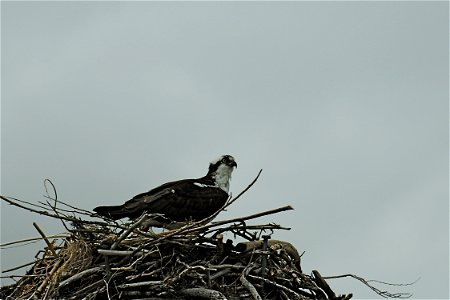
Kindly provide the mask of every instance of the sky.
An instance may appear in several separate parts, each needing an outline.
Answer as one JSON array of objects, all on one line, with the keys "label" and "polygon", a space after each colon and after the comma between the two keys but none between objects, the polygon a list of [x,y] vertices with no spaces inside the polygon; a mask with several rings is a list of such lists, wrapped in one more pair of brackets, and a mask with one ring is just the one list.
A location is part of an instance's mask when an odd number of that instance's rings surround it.
[{"label": "sky", "polygon": [[[273,238],[289,241],[302,253],[302,267],[305,274],[317,269],[324,277],[350,273],[366,278],[395,283],[408,283],[420,278],[414,285],[405,287],[377,286],[384,291],[414,293],[414,299],[449,299],[449,293],[449,51],[449,2],[45,2],[11,2],[1,1],[1,194],[33,202],[44,201],[43,179],[50,178],[56,186],[60,200],[88,210],[100,205],[121,203],[135,195],[172,180],[201,177],[206,173],[210,161],[223,154],[232,154],[239,164],[231,183],[231,191],[235,196],[246,187],[263,168],[261,176],[253,188],[217,219],[243,216],[291,204],[296,210],[264,218],[258,222],[274,222],[293,229],[274,233]],[[59,222],[1,203],[1,243],[39,236],[31,222],[36,222],[47,235],[65,231]],[[1,250],[1,268],[5,269],[32,261],[37,251],[45,247],[44,241],[25,246]],[[381,298],[360,283],[351,279],[333,279],[328,282],[337,294],[353,293],[356,299]]]}]

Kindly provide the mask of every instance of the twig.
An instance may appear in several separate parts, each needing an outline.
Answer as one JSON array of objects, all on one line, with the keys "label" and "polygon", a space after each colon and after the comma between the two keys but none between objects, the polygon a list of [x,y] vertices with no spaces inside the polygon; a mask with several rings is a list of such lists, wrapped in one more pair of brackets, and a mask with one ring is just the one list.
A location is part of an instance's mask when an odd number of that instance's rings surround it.
[{"label": "twig", "polygon": [[[30,242],[37,242],[43,239],[42,237],[37,237],[35,238],[30,238],[6,243],[0,244],[0,249],[6,249],[8,245],[9,246],[10,246],[18,244],[24,244]],[[57,235],[51,235],[47,237],[49,238],[66,238],[70,236],[66,234],[59,234]]]},{"label": "twig", "polygon": [[49,273],[38,288],[37,287],[36,292],[38,295],[42,293],[42,290],[46,287],[54,273],[57,271],[62,261],[61,259],[58,259]]},{"label": "twig", "polygon": [[74,299],[78,299],[83,295],[84,295],[90,291],[91,290],[96,289],[105,282],[103,278],[85,286],[81,287],[81,289],[75,291],[77,292],[73,293]]},{"label": "twig", "polygon": [[[75,213],[83,214],[89,216],[94,216],[95,214],[90,211],[85,210],[80,208],[75,207],[59,200],[58,199],[57,191],[55,186],[51,180],[49,179],[45,179],[44,181],[44,185],[46,193],[46,195],[45,197],[51,200],[54,200],[55,202],[54,208],[56,209],[56,202],[73,209],[77,212]],[[52,187],[54,195],[53,197],[49,195],[48,189],[47,187],[47,183],[49,183]],[[65,210],[63,210],[69,212],[71,211]]]},{"label": "twig", "polygon": [[[265,275],[267,262],[267,255],[262,255],[261,270],[261,274],[264,278]],[[263,252],[266,252],[268,248],[268,242],[271,236],[265,235],[263,237],[263,244],[262,248]]]},{"label": "twig", "polygon": [[137,221],[130,226],[129,227],[112,245],[110,249],[113,250],[117,248],[117,247],[120,243],[123,240],[136,228],[143,222],[147,219],[147,218],[146,214],[143,214]]},{"label": "twig", "polygon": [[[55,213],[55,214],[59,216],[61,214],[58,210],[57,208],[57,204],[58,200],[57,199],[58,197],[55,185],[53,183],[50,179],[45,179],[44,182],[44,186],[46,194],[46,198],[54,201],[54,205],[53,205],[47,200],[46,202]],[[47,186],[47,184],[48,182],[51,186],[53,190],[54,196],[50,196]],[[62,219],[60,219],[61,222],[64,228],[68,231],[70,231]]]},{"label": "twig", "polygon": [[264,169],[260,169],[260,170],[254,180],[241,192],[234,198],[227,202],[225,206],[222,209],[222,210],[226,208],[236,201],[237,200],[246,192],[255,184],[263,170]]},{"label": "twig", "polygon": [[215,290],[203,288],[187,288],[189,289],[184,289],[180,291],[180,294],[195,298],[215,299],[220,300],[227,300],[227,298],[220,292]]},{"label": "twig", "polygon": [[96,273],[102,271],[102,268],[100,267],[95,267],[83,271],[77,274],[76,274],[65,280],[60,283],[58,288],[61,289],[62,289],[76,281],[77,281],[86,276],[91,276],[91,275]]},{"label": "twig", "polygon": [[134,251],[116,250],[101,249],[97,249],[97,252],[102,255],[109,256],[129,256],[135,254],[135,252]]},{"label": "twig", "polygon": [[[106,222],[95,221],[81,220],[74,217],[64,216],[60,216],[53,214],[49,213],[47,210],[43,211],[38,210],[28,207],[27,207],[16,202],[16,201],[23,202],[30,204],[28,202],[9,197],[1,196],[0,194],[0,199],[1,199],[14,206],[39,214],[58,219],[62,219],[68,221],[76,223],[80,222],[84,224],[98,225],[102,226],[113,227],[123,229],[128,229],[128,227],[120,225],[116,223]],[[7,199],[10,198],[12,199]]]},{"label": "twig", "polygon": [[48,247],[48,249],[52,252],[53,256],[55,256],[56,258],[57,254],[56,251],[54,249],[53,245],[47,238],[44,233],[37,224],[38,223],[33,222],[33,226],[35,227],[38,232],[42,237],[46,243]]},{"label": "twig", "polygon": [[[44,182],[44,187],[48,198],[54,200],[55,200],[56,203],[58,197],[57,194],[56,188],[52,181],[49,179],[45,179]],[[51,197],[49,194],[47,186],[47,183],[49,183],[52,187],[54,195],[54,197]],[[56,208],[56,204],[55,202],[55,206]]]},{"label": "twig", "polygon": [[[32,207],[43,209],[47,211],[49,210],[46,206],[46,204],[44,204],[44,206],[33,203],[15,198],[11,197],[0,196],[1,199],[7,200],[8,197],[11,202],[13,202],[22,203],[28,205]],[[20,206],[13,203],[10,203],[10,204],[21,207],[22,208],[30,210],[25,206]]]},{"label": "twig", "polygon": [[291,289],[282,285],[267,279],[259,276],[249,274],[248,276],[251,278],[262,281],[267,284],[269,284],[287,292],[292,295],[297,299],[302,299],[302,298],[298,293]]},{"label": "twig", "polygon": [[262,300],[262,299],[255,287],[245,278],[249,273],[254,266],[253,267],[253,263],[246,267],[239,278],[242,284],[251,294],[255,300]]},{"label": "twig", "polygon": [[410,283],[401,284],[397,284],[389,283],[377,280],[367,280],[361,277],[357,276],[353,274],[342,274],[344,275],[330,276],[324,276],[321,278],[326,279],[335,279],[339,278],[350,277],[355,279],[361,282],[372,290],[377,294],[383,297],[384,298],[400,298],[404,299],[412,297],[414,295],[411,293],[391,293],[386,291],[382,291],[379,289],[369,284],[370,282],[374,282],[386,285],[395,286],[409,286],[414,284],[421,279],[419,278],[414,281]]},{"label": "twig", "polygon": [[6,273],[14,271],[31,265],[36,264],[39,260],[37,261],[33,261],[16,267],[9,269],[5,270],[1,270],[1,273]]},{"label": "twig", "polygon": [[234,270],[241,270],[246,268],[242,265],[243,264],[239,262],[235,264],[224,264],[214,265],[210,265],[208,266],[212,269],[221,270],[215,273],[216,274],[211,275],[210,279],[213,280],[221,276],[223,276],[230,272]]},{"label": "twig", "polygon": [[[195,229],[200,229],[216,227],[230,223],[237,222],[242,222],[248,220],[257,218],[268,215],[274,214],[285,211],[290,210],[294,210],[292,209],[294,208],[289,205],[287,206],[281,207],[279,208],[266,211],[260,213],[254,214],[244,217],[235,218],[217,222],[197,228]],[[195,230],[190,230],[193,231]]]},{"label": "twig", "polygon": [[336,296],[326,281],[325,281],[317,270],[313,270],[312,273],[314,276],[315,281],[319,288],[320,288],[324,291],[328,298],[332,299],[336,298]]},{"label": "twig", "polygon": [[146,281],[134,283],[123,284],[118,286],[118,288],[132,288],[146,286],[162,285],[163,283],[163,281],[159,281],[161,280],[157,281]]}]

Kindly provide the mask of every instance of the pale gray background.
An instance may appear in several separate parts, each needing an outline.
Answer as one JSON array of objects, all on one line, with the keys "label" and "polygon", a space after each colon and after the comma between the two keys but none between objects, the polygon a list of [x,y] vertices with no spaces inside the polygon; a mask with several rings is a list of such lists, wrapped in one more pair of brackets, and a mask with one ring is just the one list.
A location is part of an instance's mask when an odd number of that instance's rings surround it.
[{"label": "pale gray background", "polygon": [[[304,254],[302,263],[305,273],[317,268],[324,276],[352,273],[371,279],[400,283],[422,279],[410,288],[380,287],[395,292],[413,292],[416,298],[448,298],[449,272],[448,133],[448,2],[233,2],[164,3],[158,2],[6,2],[2,1],[2,194],[30,201],[43,200],[43,178],[50,178],[56,183],[60,199],[86,209],[102,204],[118,204],[137,194],[167,181],[204,175],[210,160],[222,154],[234,154],[239,164],[230,188],[235,195],[249,184],[260,168],[265,169],[258,183],[219,219],[241,216],[290,204],[297,210],[264,219],[292,227],[292,231],[275,233],[274,238],[292,241]],[[1,203],[2,242],[37,236],[31,222],[36,221],[47,234],[63,232],[62,224]],[[1,250],[3,269],[30,261],[44,242],[26,247]],[[350,278],[330,281],[337,293],[354,292],[356,298],[378,298],[367,288]]]}]

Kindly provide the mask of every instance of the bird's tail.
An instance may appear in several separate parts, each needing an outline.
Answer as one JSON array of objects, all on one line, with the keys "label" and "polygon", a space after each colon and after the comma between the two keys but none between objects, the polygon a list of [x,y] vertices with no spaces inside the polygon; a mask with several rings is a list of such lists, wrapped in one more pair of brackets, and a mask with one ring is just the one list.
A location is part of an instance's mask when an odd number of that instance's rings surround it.
[{"label": "bird's tail", "polygon": [[120,206],[101,206],[94,208],[95,212],[100,215],[111,219],[116,220],[130,216],[128,211],[124,210],[122,205],[118,205]]}]

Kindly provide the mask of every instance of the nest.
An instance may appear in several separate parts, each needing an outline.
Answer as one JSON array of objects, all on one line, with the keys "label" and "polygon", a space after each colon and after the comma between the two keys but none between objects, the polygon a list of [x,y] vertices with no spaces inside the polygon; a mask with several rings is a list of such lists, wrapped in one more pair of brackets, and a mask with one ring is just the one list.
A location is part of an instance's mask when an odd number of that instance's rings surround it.
[{"label": "nest", "polygon": [[[277,231],[291,229],[275,224],[251,225],[258,218],[292,209],[288,206],[243,217],[217,222],[210,222],[218,213],[207,220],[189,223],[181,228],[157,233],[141,229],[150,215],[143,215],[132,223],[118,223],[102,219],[92,213],[72,206],[58,200],[54,188],[54,196],[47,196],[48,201],[35,204],[9,197],[0,196],[2,200],[32,212],[60,219],[69,232],[61,238],[47,237],[35,222],[34,225],[47,245],[27,272],[11,285],[0,288],[0,299],[189,299],[350,299],[352,294],[337,296],[317,270],[305,275],[301,268],[301,254],[290,242],[272,239]],[[254,184],[259,175],[238,197],[229,200],[223,209],[229,206]],[[21,267],[3,271],[3,273],[21,268]],[[87,220],[86,216],[98,219]]]},{"label": "nest", "polygon": [[[70,236],[65,238],[61,246],[47,247],[41,257],[24,276],[13,285],[1,288],[1,299],[17,299],[22,298],[33,299],[193,299],[197,298],[222,299],[349,299],[351,295],[338,297],[334,294],[317,271],[312,276],[301,273],[300,255],[293,245],[287,242],[272,239],[269,235],[256,235],[253,230],[266,230],[274,225],[256,226],[249,226],[242,224],[213,228],[203,225],[189,226],[176,230],[157,234],[140,232],[136,225],[139,221],[121,230],[105,226],[79,223]],[[227,232],[253,239],[233,244],[232,240],[223,240]]]}]

